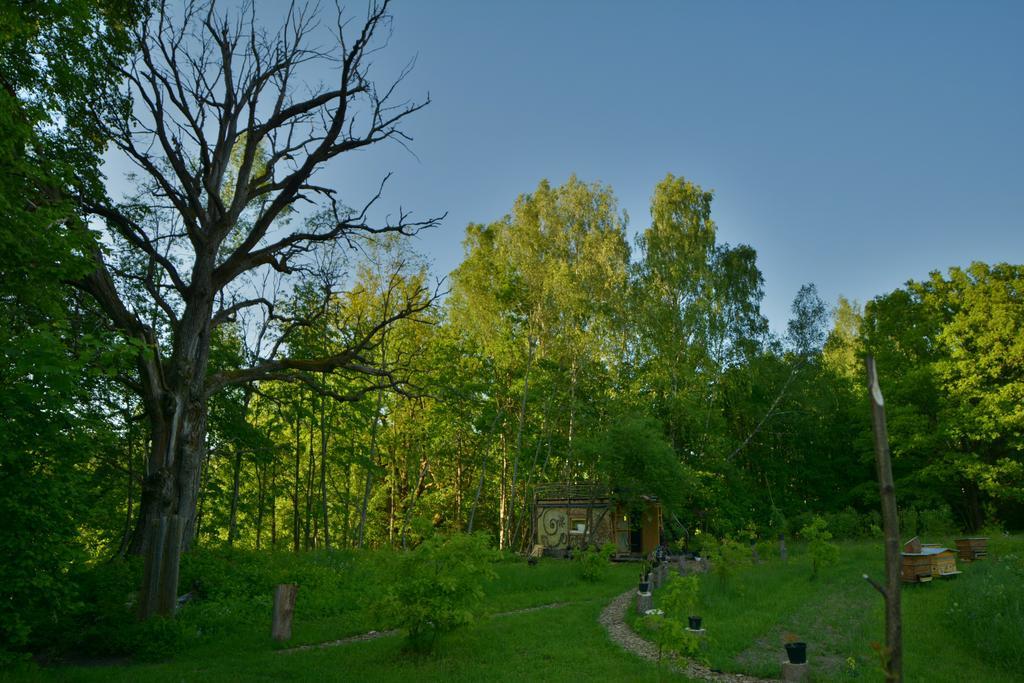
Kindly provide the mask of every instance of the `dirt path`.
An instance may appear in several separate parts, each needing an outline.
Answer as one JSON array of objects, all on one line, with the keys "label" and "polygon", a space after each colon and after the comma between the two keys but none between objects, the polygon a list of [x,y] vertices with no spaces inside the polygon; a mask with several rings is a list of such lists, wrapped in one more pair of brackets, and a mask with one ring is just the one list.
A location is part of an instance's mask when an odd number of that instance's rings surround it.
[{"label": "dirt path", "polygon": [[[284,654],[317,649],[324,649],[357,642],[362,642],[397,635],[401,632],[398,628],[384,631],[372,631],[336,640],[278,650],[278,654]],[[562,607],[574,603],[570,602],[559,602],[492,614],[493,617],[503,617],[512,615]]]},{"label": "dirt path", "polygon": [[396,629],[383,631],[373,631],[336,640],[313,644],[304,645],[286,649],[278,650],[277,654],[284,654],[317,649],[324,649],[338,646],[350,643],[367,641],[397,635],[400,631]]},{"label": "dirt path", "polygon": [[[642,658],[652,661],[657,661],[657,647],[634,632],[624,620],[625,615],[630,606],[635,594],[633,589],[618,596],[602,611],[598,621],[607,631],[611,640],[628,651]],[[740,674],[725,673],[713,671],[707,667],[688,660],[674,658],[668,665],[674,670],[696,680],[718,681],[724,683],[765,683],[770,679],[762,679]]]}]

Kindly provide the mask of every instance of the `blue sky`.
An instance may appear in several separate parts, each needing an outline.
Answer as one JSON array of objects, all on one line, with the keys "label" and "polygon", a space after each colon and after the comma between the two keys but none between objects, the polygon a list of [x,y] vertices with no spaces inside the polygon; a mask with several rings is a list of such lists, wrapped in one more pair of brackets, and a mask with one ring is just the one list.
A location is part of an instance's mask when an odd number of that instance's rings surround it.
[{"label": "blue sky", "polygon": [[[495,2],[396,0],[391,45],[374,57],[381,80],[415,56],[418,62],[401,89],[410,99],[430,94],[434,102],[409,123],[415,157],[397,145],[370,148],[321,175],[353,206],[373,190],[384,172],[395,172],[381,206],[414,210],[419,217],[449,212],[444,225],[416,240],[441,275],[459,264],[466,223],[494,221],[508,211],[518,194],[531,191],[543,177],[560,184],[571,174],[612,185],[634,233],[647,226],[649,199],[655,183],[670,171],[716,191],[713,213],[723,242],[752,244],[765,279],[764,311],[776,331],[784,330],[791,300],[801,284],[813,281],[828,304],[842,294],[862,301],[938,270],[976,260],[1021,262],[1024,242],[1024,3],[712,2]],[[274,3],[258,3],[271,19]]]}]

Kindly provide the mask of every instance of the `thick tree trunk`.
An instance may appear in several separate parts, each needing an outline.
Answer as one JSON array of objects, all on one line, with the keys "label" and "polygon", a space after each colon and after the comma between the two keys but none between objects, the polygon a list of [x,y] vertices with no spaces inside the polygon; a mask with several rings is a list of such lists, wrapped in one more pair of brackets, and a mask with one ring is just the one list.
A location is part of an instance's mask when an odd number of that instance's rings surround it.
[{"label": "thick tree trunk", "polygon": [[177,592],[178,568],[182,551],[190,548],[196,531],[196,520],[201,466],[206,454],[205,450],[207,411],[206,396],[185,395],[172,400],[173,409],[150,420],[153,437],[148,470],[143,486],[139,515],[131,551],[145,556],[150,570],[145,573],[140,602],[140,617],[147,618],[155,614],[173,614],[174,602],[167,597]]},{"label": "thick tree trunk", "polygon": [[[197,286],[176,329],[170,363],[161,367],[149,353],[140,355],[138,362],[144,388],[142,400],[150,426],[151,440],[135,535],[130,551],[145,556],[147,568],[140,592],[140,616],[145,619],[155,614],[172,615],[174,610],[181,552],[190,548],[196,533],[196,519],[201,470],[206,457],[208,398],[205,384],[210,344],[210,323],[213,303],[209,291]],[[214,256],[198,259],[193,275],[193,283],[208,282]]]}]

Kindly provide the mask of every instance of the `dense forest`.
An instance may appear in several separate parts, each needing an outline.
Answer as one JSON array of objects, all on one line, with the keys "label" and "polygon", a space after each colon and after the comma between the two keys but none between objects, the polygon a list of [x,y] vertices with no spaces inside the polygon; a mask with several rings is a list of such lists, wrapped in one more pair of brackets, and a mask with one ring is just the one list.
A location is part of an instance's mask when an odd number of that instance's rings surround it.
[{"label": "dense forest", "polygon": [[[26,640],[31,625],[72,597],[68,568],[166,548],[171,555],[210,545],[300,553],[316,548],[410,548],[432,529],[489,532],[500,549],[521,550],[529,543],[531,492],[538,483],[601,482],[626,504],[652,494],[662,500],[670,541],[703,533],[768,537],[824,513],[843,534],[867,533],[880,522],[863,357],[875,355],[885,393],[900,508],[972,531],[988,524],[1024,526],[1024,266],[975,263],[947,269],[865,302],[823,302],[812,283],[796,291],[785,335],[773,334],[760,308],[764,285],[755,245],[722,243],[716,231],[712,193],[700,186],[700,168],[675,169],[651,189],[650,216],[629,223],[610,186],[574,177],[508,189],[508,211],[465,227],[464,260],[453,273],[434,273],[409,236],[430,240],[438,219],[374,222],[376,197],[354,209],[314,174],[334,158],[403,136],[402,124],[429,101],[403,99],[370,72],[388,4],[375,5],[330,56],[306,47],[311,18],[295,9],[279,33],[263,32],[200,3],[138,23],[141,7],[122,0],[77,0],[65,3],[13,3],[2,11],[0,130],[0,503],[2,563],[0,629],[12,643]],[[135,196],[112,199],[99,170],[104,152],[121,155],[136,165]],[[323,59],[338,78],[317,90],[296,88],[309,62]]]}]

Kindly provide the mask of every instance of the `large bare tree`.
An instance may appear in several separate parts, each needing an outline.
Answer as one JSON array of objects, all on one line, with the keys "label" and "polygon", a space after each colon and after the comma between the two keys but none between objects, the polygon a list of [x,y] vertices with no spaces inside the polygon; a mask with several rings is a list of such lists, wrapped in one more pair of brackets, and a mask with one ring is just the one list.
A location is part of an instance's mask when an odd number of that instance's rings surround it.
[{"label": "large bare tree", "polygon": [[[405,211],[375,224],[370,217],[381,190],[357,209],[348,208],[316,177],[333,158],[384,141],[408,142],[401,124],[430,101],[397,101],[396,89],[407,69],[381,87],[371,79],[371,56],[385,45],[390,31],[389,0],[373,0],[359,21],[338,15],[325,27],[317,8],[292,4],[276,30],[262,27],[251,4],[223,10],[212,0],[184,4],[158,3],[136,30],[138,52],[122,72],[133,106],[99,122],[114,146],[138,168],[139,194],[130,201],[83,201],[85,210],[105,227],[104,248],[96,247],[94,272],[75,284],[94,298],[111,323],[138,346],[137,372],[122,378],[143,403],[151,435],[139,520],[130,549],[147,557],[139,611],[144,617],[173,611],[180,555],[193,539],[201,468],[205,459],[208,400],[223,387],[265,380],[299,382],[323,390],[317,373],[350,372],[363,380],[344,400],[403,382],[393,369],[373,364],[374,351],[387,327],[426,308],[437,294],[426,289],[406,297],[368,325],[363,319],[344,338],[344,349],[322,358],[289,357],[287,335],[301,321],[288,319],[254,284],[270,272],[284,277],[302,269],[320,249],[338,243],[350,247],[379,233],[413,234],[440,219],[413,221]],[[210,368],[210,348],[218,327],[255,311],[262,314],[261,341],[269,330],[271,338],[246,367]]]}]

